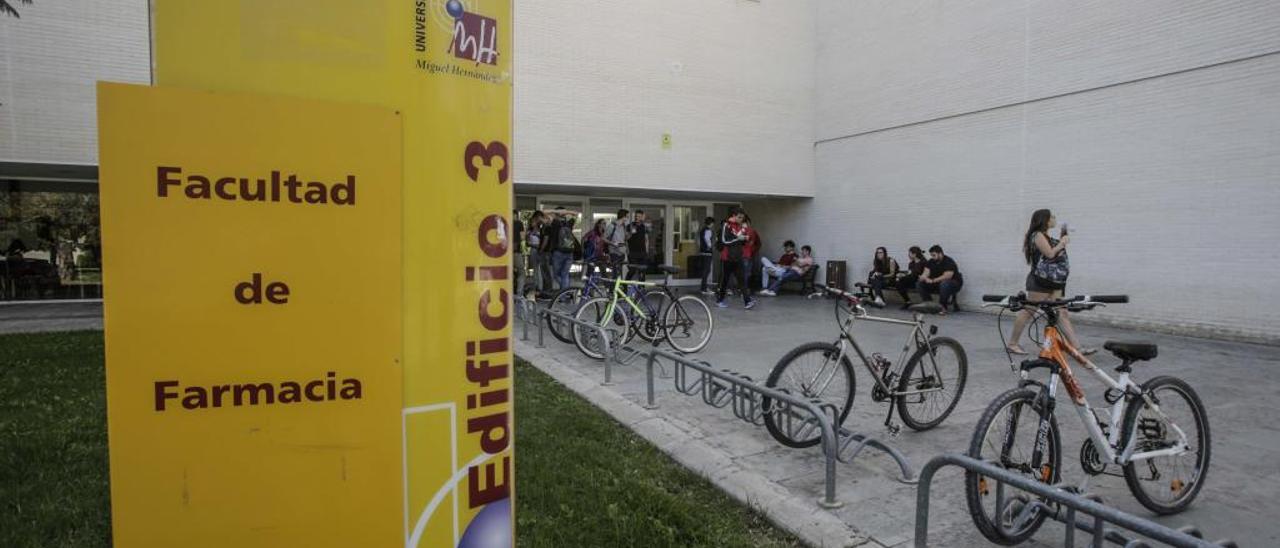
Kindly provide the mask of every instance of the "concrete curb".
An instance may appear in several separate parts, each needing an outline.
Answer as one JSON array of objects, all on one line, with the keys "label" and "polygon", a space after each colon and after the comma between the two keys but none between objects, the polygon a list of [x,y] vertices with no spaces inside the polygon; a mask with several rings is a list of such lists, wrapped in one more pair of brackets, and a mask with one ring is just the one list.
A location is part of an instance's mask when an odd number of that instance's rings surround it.
[{"label": "concrete curb", "polygon": [[829,547],[883,546],[844,523],[841,519],[818,506],[816,501],[794,495],[784,487],[758,473],[745,469],[737,464],[733,456],[705,442],[699,433],[691,432],[653,411],[648,410],[600,384],[597,380],[571,368],[550,352],[517,339],[516,354],[584,398],[651,443],[685,467],[706,478],[733,498],[758,510],[774,523],[812,546]]}]

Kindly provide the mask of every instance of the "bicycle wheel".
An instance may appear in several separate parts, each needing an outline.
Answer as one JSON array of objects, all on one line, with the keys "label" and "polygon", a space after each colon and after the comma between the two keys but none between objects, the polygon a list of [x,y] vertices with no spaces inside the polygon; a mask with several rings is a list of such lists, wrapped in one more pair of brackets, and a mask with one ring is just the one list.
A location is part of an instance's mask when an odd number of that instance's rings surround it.
[{"label": "bicycle wheel", "polygon": [[909,359],[902,371],[902,376],[897,387],[898,392],[935,390],[897,397],[897,409],[905,424],[916,431],[928,430],[935,427],[945,420],[954,409],[963,393],[967,377],[967,358],[964,349],[956,340],[944,336],[930,339],[928,348],[922,347]]},{"label": "bicycle wheel", "polygon": [[1196,392],[1185,382],[1178,378],[1163,376],[1151,379],[1142,385],[1143,393],[1149,395],[1167,421],[1143,401],[1135,399],[1127,409],[1123,421],[1122,440],[1129,440],[1136,434],[1134,453],[1172,448],[1180,439],[1174,425],[1185,434],[1189,449],[1182,454],[1129,462],[1124,468],[1124,476],[1129,489],[1136,499],[1146,508],[1161,515],[1181,512],[1194,500],[1203,486],[1209,466],[1211,452],[1210,433],[1206,410]]},{"label": "bicycle wheel", "polygon": [[[1041,392],[1028,388],[1018,388],[1003,393],[989,405],[978,422],[969,449],[969,456],[988,462],[1046,484],[1057,484],[1061,462],[1061,445],[1056,417],[1051,416],[1040,462],[1032,462],[1038,435],[1040,419],[1035,403]],[[1024,492],[989,479],[976,472],[965,472],[967,506],[976,526],[989,541],[1003,545],[1019,544],[1030,538],[1041,526],[1048,515],[1042,511],[1033,511],[1023,517],[1023,511],[1034,498]]]},{"label": "bicycle wheel", "polygon": [[[839,348],[832,343],[812,342],[800,346],[787,353],[772,369],[766,381],[766,387],[782,389],[798,397],[835,405],[839,412],[838,421],[834,426],[838,428],[848,416],[854,397],[855,379],[852,364],[847,355],[841,357]],[[821,430],[809,428],[811,435],[801,436],[798,429],[806,420],[813,420],[808,414],[797,410],[786,414],[774,411],[772,399],[766,397],[762,401],[765,425],[770,433],[780,444],[795,448],[811,447],[821,442]]]},{"label": "bicycle wheel", "polygon": [[647,342],[661,341],[665,335],[662,319],[662,313],[671,301],[665,293],[659,290],[649,290],[642,295],[639,305],[644,311],[643,315],[632,309],[628,311],[635,334]]},{"label": "bicycle wheel", "polygon": [[[582,290],[578,288],[566,288],[558,292],[549,305],[550,311],[564,314],[573,317],[582,301]],[[559,321],[555,316],[547,315],[546,320],[547,326],[554,337],[564,343],[573,344],[573,336],[570,322]]]},{"label": "bicycle wheel", "polygon": [[685,353],[695,353],[706,347],[712,336],[714,328],[714,321],[709,307],[702,299],[692,295],[686,295],[678,299],[667,307],[663,316],[663,324],[667,342],[676,350]]},{"label": "bicycle wheel", "polygon": [[[587,324],[601,326],[608,341],[610,349],[616,349],[616,345],[621,344],[630,328],[627,316],[622,310],[620,306],[615,306],[611,318],[605,318],[611,299],[599,297],[583,301],[575,315],[576,319]],[[583,354],[594,359],[602,359],[606,357],[600,331],[592,328],[585,328],[581,325],[575,323],[572,330],[574,343]]]}]

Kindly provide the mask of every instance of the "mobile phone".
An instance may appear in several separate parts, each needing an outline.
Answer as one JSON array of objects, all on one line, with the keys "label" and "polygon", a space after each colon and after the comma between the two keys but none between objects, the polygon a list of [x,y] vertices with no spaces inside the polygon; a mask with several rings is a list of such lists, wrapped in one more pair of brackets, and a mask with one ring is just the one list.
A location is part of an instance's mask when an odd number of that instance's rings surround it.
[{"label": "mobile phone", "polygon": [[1068,224],[1065,222],[1061,224],[1061,235],[1064,236],[1068,235],[1069,232],[1068,228]]}]

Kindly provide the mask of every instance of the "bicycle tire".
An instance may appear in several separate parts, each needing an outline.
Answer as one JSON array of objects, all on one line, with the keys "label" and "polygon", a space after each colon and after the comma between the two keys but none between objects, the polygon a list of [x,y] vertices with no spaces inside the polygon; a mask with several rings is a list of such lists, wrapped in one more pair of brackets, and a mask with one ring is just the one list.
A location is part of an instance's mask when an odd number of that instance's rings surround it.
[{"label": "bicycle tire", "polygon": [[[795,348],[782,357],[772,369],[766,381],[766,386],[772,388],[782,388],[801,397],[807,397],[802,387],[799,391],[791,387],[778,385],[787,369],[807,353],[820,353],[826,360],[840,354],[839,348],[835,344],[820,342],[810,342]],[[821,433],[816,431],[812,438],[804,439],[795,439],[779,424],[778,413],[773,412],[773,403],[771,398],[766,397],[761,400],[765,425],[770,434],[781,444],[794,448],[811,447],[821,442]],[[847,390],[842,403],[838,402],[839,412],[838,422],[832,426],[839,428],[849,414],[854,398],[856,380],[852,363],[847,355],[841,357],[837,372],[843,372],[847,383]]]},{"label": "bicycle tire", "polygon": [[[549,310],[556,312],[561,312],[572,316],[576,314],[578,308],[582,301],[582,290],[578,288],[567,288],[559,290],[548,306]],[[573,344],[571,324],[564,330],[559,329],[561,323],[554,320],[551,315],[547,315],[545,321],[550,332],[556,339],[568,344]]]},{"label": "bicycle tire", "polygon": [[[1198,395],[1190,385],[1179,378],[1167,376],[1157,376],[1142,384],[1142,393],[1148,394],[1164,387],[1172,388],[1183,396],[1191,409],[1197,427],[1196,442],[1199,449],[1193,481],[1182,490],[1183,494],[1170,504],[1161,503],[1152,498],[1143,487],[1138,466],[1155,466],[1151,461],[1128,462],[1123,469],[1126,484],[1133,495],[1144,507],[1159,515],[1166,515],[1178,513],[1186,509],[1198,495],[1207,476],[1211,454],[1211,440],[1207,412]],[[1143,400],[1135,400],[1126,410],[1123,420],[1122,440],[1130,440],[1136,427],[1140,412],[1147,407]],[[1157,404],[1166,412],[1169,408],[1167,401],[1163,404],[1157,399]]]},{"label": "bicycle tire", "polygon": [[[702,299],[692,295],[685,295],[670,303],[664,312],[662,323],[666,342],[674,349],[686,354],[695,353],[705,348],[712,338],[714,330],[714,318],[708,305]],[[691,345],[684,345],[682,338],[673,335],[673,330],[680,332],[678,322],[688,321],[692,325],[696,325],[700,322],[704,322],[707,327],[706,334]],[[683,342],[677,343],[677,338]],[[679,317],[684,315],[685,319]]]},{"label": "bicycle tire", "polygon": [[[630,330],[627,315],[621,311],[620,307],[615,306],[611,321],[603,317],[610,303],[610,299],[602,297],[597,297],[583,301],[575,315],[575,319],[586,323],[604,326],[610,345],[620,344],[626,333]],[[575,322],[572,329],[574,345],[585,355],[598,360],[607,358],[600,344],[593,345],[590,341],[599,337],[599,333],[591,329],[586,329]]]},{"label": "bicycle tire", "polygon": [[[1003,526],[994,523],[987,514],[983,505],[983,497],[988,496],[991,490],[985,487],[985,478],[976,472],[966,471],[965,477],[966,500],[972,520],[983,536],[993,543],[1004,545],[1014,545],[1024,542],[1036,533],[1048,516],[1042,512],[1021,530],[1013,533],[1006,532]],[[1024,410],[1031,412],[1028,416],[1038,419],[1039,415],[1035,411],[1035,401],[1039,396],[1039,391],[1029,388],[1015,388],[1002,394],[990,403],[979,420],[970,443],[968,456],[981,460],[991,460],[983,457],[982,450],[988,433],[1003,409],[1015,404],[1021,404]],[[1047,460],[1051,463],[1048,483],[1040,477],[1031,476],[1035,480],[1052,485],[1058,482],[1061,465],[1061,446],[1060,431],[1055,416],[1051,416],[1047,442],[1052,454]],[[1029,436],[1034,444],[1039,422],[1035,420]]]},{"label": "bicycle tire", "polygon": [[[925,361],[931,347],[935,356],[943,349],[949,349],[955,353],[957,370],[953,396],[938,415],[930,420],[921,420],[907,403],[915,397],[897,397],[896,402],[899,414],[907,426],[917,431],[929,430],[941,424],[953,411],[963,394],[967,378],[967,356],[962,345],[954,339],[947,337],[937,337],[929,340],[928,347],[920,347],[903,368],[901,378],[896,389],[901,392],[929,384],[929,378],[913,379],[912,375],[918,367],[922,372],[928,372]],[[922,398],[929,398],[935,394],[945,394],[945,392],[936,392],[919,395]],[[945,382],[946,373],[940,372]]]}]

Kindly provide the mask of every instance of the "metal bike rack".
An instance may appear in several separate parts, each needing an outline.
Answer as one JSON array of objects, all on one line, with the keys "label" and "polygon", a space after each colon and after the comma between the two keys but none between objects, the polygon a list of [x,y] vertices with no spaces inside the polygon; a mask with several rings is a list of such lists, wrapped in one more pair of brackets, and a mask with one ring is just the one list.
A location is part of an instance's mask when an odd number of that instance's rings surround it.
[{"label": "metal bike rack", "polygon": [[[918,548],[927,546],[930,489],[933,477],[938,470],[946,466],[956,466],[967,471],[978,473],[997,482],[997,508],[1003,507],[1004,483],[1050,501],[1052,505],[1039,501],[1030,501],[1020,512],[1020,518],[1036,511],[1045,512],[1050,519],[1066,524],[1064,546],[1073,547],[1075,530],[1079,529],[1092,535],[1091,546],[1100,548],[1105,541],[1131,548],[1150,547],[1149,543],[1142,539],[1127,537],[1116,529],[1105,527],[1108,522],[1128,531],[1177,548],[1217,548],[1238,546],[1234,541],[1224,539],[1212,543],[1204,540],[1198,528],[1187,526],[1176,530],[1103,504],[1100,497],[1069,492],[1060,486],[1050,486],[1019,475],[991,463],[960,454],[945,454],[934,458],[922,468],[918,489],[914,545]],[[1076,513],[1092,516],[1093,520],[1077,520]]]},{"label": "metal bike rack", "polygon": [[566,324],[575,325],[593,332],[600,342],[602,353],[605,357],[604,362],[605,379],[602,384],[606,386],[612,385],[612,364],[626,365],[632,362],[642,353],[624,344],[618,344],[610,340],[607,330],[602,325],[582,321],[563,313],[557,312],[545,307],[535,307],[533,315],[537,330],[537,347],[545,348],[545,339],[546,321],[562,322]]},{"label": "metal bike rack", "polygon": [[[781,425],[790,436],[800,438],[811,436],[815,431],[819,432],[825,461],[825,493],[819,504],[825,508],[838,508],[844,506],[835,497],[836,462],[849,463],[866,448],[876,449],[887,454],[896,461],[902,474],[901,482],[910,484],[915,482],[914,473],[907,458],[896,449],[874,438],[836,426],[840,411],[834,405],[803,399],[784,390],[765,387],[754,382],[750,377],[726,370],[717,370],[705,362],[692,360],[677,354],[654,348],[648,352],[647,372],[647,409],[656,409],[654,374],[655,365],[661,369],[660,358],[670,361],[674,365],[673,374],[676,390],[686,395],[700,395],[705,403],[717,408],[731,407],[734,415],[748,423],[758,426],[764,424],[763,398],[769,398],[774,402],[769,413],[777,414]],[[697,372],[691,380],[690,369]]]}]

